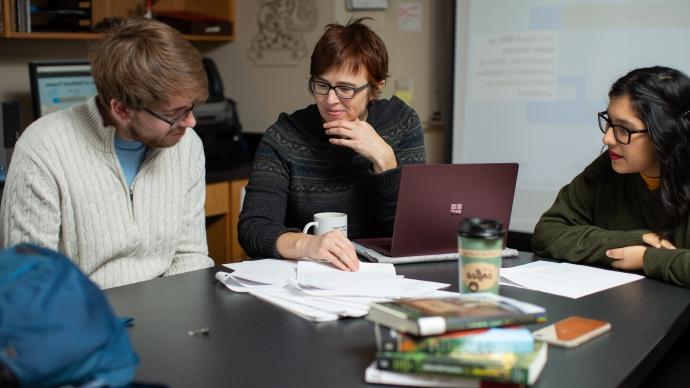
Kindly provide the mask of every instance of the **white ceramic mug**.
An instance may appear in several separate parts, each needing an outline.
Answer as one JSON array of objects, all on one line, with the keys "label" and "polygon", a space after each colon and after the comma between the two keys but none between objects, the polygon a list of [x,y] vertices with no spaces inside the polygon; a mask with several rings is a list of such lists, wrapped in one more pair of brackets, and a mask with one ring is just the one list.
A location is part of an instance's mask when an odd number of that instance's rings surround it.
[{"label": "white ceramic mug", "polygon": [[314,221],[306,224],[303,230],[303,233],[308,233],[308,231],[313,225],[315,228],[315,235],[319,235],[327,233],[333,230],[339,230],[347,236],[347,214],[335,212],[324,212],[320,213],[314,214],[313,219]]}]

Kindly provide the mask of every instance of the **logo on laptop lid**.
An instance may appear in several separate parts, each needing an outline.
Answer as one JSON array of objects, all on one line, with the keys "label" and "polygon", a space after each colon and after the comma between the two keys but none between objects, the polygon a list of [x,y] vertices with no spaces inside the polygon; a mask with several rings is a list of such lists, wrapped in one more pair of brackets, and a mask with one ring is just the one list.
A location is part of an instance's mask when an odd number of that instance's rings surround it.
[{"label": "logo on laptop lid", "polygon": [[460,203],[458,204],[451,204],[450,207],[450,214],[453,215],[461,215],[462,213],[462,209],[463,205]]}]

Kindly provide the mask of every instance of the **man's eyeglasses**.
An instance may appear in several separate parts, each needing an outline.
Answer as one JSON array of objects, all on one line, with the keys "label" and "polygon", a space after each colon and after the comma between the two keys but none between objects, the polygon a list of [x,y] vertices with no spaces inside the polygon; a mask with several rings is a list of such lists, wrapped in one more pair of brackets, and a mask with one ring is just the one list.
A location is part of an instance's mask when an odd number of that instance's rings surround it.
[{"label": "man's eyeglasses", "polygon": [[342,99],[350,99],[354,98],[357,93],[371,86],[368,83],[357,88],[343,85],[337,85],[333,86],[326,82],[318,80],[310,79],[310,90],[314,93],[322,95],[328,95],[331,89],[335,91],[336,96]]},{"label": "man's eyeglasses", "polygon": [[153,111],[147,108],[142,109],[154,117],[169,124],[172,128],[173,127],[182,120],[186,118],[194,108],[196,104],[192,104],[192,106],[188,108],[182,113],[176,117],[168,118],[161,114]]},{"label": "man's eyeglasses", "polygon": [[597,113],[599,127],[602,133],[606,134],[609,128],[611,128],[615,139],[618,143],[626,145],[630,143],[632,134],[639,133],[644,133],[648,132],[648,129],[633,130],[614,124],[609,117],[607,111]]}]

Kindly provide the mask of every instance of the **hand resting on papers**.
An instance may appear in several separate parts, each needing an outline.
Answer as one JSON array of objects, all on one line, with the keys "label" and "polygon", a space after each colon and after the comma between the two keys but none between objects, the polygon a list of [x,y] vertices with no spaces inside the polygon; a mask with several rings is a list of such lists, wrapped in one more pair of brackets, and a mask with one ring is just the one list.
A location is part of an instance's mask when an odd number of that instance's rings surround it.
[{"label": "hand resting on papers", "polygon": [[297,259],[305,257],[312,260],[329,262],[338,268],[344,271],[357,271],[359,268],[359,261],[353,244],[344,234],[336,230],[319,235],[289,232],[280,236],[276,242],[277,250],[284,258],[293,259]]}]

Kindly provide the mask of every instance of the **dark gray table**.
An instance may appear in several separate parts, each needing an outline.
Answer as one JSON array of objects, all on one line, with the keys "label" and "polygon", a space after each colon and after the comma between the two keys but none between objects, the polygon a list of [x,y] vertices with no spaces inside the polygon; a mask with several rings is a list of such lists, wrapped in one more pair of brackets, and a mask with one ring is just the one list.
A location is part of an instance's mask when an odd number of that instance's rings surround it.
[{"label": "dark gray table", "polygon": [[[214,280],[214,273],[225,268],[218,267],[108,290],[107,295],[118,315],[134,317],[134,326],[130,331],[133,344],[141,359],[136,380],[176,387],[367,387],[363,380],[364,371],[375,356],[373,325],[364,319],[348,319],[326,323],[313,323],[245,294],[233,293]],[[612,323],[611,332],[573,349],[550,347],[547,365],[536,387],[606,387],[638,385],[690,323],[690,290],[647,279],[574,300],[553,295],[503,286],[501,294],[546,307],[548,321],[553,322],[574,314],[606,320]],[[411,278],[452,283],[452,290],[457,290],[457,264],[452,262],[399,265],[396,272]],[[532,254],[521,253],[520,259],[504,259],[504,267],[532,261]],[[208,337],[191,337],[186,332],[203,327],[211,328]],[[531,331],[544,325],[530,325]]]}]

